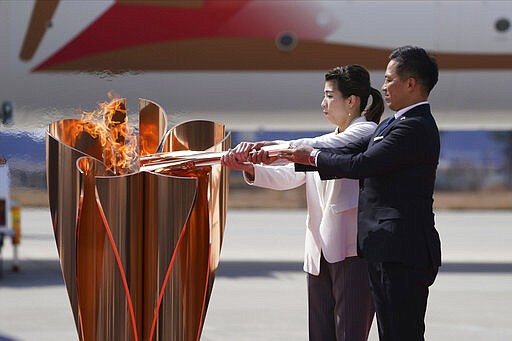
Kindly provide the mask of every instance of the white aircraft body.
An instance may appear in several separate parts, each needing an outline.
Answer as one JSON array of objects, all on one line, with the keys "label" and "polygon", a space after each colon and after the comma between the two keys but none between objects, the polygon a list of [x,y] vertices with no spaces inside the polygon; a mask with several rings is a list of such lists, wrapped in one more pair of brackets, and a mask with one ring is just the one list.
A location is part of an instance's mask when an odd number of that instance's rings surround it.
[{"label": "white aircraft body", "polygon": [[14,103],[14,125],[2,129],[44,129],[51,121],[80,116],[79,110],[93,111],[99,102],[107,101],[109,91],[127,99],[130,120],[136,120],[138,98],[150,99],[165,108],[172,125],[185,120],[200,118],[223,122],[231,130],[276,130],[299,131],[332,129],[320,111],[324,72],[334,66],[357,63],[371,69],[372,85],[380,89],[389,51],[401,45],[421,46],[437,56],[440,68],[439,82],[431,96],[432,107],[441,129],[512,129],[511,95],[512,90],[512,1],[244,1],[194,0],[146,1],[130,0],[108,1],[0,1],[0,100]]}]

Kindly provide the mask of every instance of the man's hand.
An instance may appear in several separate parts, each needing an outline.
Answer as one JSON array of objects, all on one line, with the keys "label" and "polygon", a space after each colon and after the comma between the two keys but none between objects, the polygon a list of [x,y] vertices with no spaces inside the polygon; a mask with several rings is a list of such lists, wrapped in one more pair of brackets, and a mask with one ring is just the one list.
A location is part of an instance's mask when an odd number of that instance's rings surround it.
[{"label": "man's hand", "polygon": [[280,154],[280,158],[283,158],[288,160],[292,162],[301,164],[308,165],[310,164],[309,159],[309,157],[313,149],[312,147],[304,145],[298,147],[289,149],[287,150],[283,150]]}]

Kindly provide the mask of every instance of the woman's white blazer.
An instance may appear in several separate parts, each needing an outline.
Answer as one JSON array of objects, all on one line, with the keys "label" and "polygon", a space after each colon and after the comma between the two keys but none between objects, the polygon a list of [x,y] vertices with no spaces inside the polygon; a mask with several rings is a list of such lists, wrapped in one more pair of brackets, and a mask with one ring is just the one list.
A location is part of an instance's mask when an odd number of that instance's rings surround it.
[{"label": "woman's white blazer", "polygon": [[[306,183],[307,213],[304,264],[304,271],[317,276],[320,270],[320,258],[321,252],[329,263],[341,261],[348,257],[357,255],[356,239],[357,235],[357,210],[359,187],[359,180],[341,179],[322,181],[319,177],[317,172],[295,172],[293,164],[276,166],[254,165],[254,181],[249,181],[244,173],[245,182],[255,186],[279,190],[285,190],[294,188]],[[363,117],[355,119],[342,133],[334,132],[313,138],[308,138],[290,141],[290,146],[309,145],[317,148],[324,147],[340,147],[373,133],[377,125],[373,122],[369,122]]]}]

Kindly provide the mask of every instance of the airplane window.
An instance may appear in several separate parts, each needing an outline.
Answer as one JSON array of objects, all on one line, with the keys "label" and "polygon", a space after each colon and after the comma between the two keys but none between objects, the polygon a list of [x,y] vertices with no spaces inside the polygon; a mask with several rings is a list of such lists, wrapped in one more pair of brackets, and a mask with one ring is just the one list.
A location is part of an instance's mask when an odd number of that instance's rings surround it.
[{"label": "airplane window", "polygon": [[296,46],[297,42],[297,40],[296,36],[292,33],[288,32],[286,32],[279,34],[276,38],[276,43],[277,47],[281,50],[288,51],[292,49]]},{"label": "airplane window", "polygon": [[508,31],[510,27],[510,21],[506,18],[499,18],[495,23],[495,27],[497,31],[503,33]]}]

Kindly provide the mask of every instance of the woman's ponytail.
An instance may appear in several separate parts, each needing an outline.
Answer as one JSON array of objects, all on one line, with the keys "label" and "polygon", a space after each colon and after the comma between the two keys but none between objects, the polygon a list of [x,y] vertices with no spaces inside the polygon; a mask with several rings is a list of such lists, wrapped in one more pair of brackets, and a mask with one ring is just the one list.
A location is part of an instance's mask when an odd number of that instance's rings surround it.
[{"label": "woman's ponytail", "polygon": [[370,108],[367,109],[365,115],[367,121],[372,121],[376,123],[377,124],[379,124],[382,115],[384,110],[384,104],[382,96],[380,92],[376,89],[372,87],[370,87],[370,95],[372,96],[372,100]]}]

